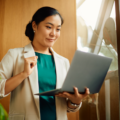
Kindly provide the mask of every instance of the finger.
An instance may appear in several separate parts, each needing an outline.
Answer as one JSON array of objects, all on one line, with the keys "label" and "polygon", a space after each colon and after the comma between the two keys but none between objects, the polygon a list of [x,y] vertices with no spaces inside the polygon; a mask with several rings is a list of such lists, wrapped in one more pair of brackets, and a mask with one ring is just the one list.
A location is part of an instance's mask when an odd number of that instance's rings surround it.
[{"label": "finger", "polygon": [[66,96],[64,94],[60,94],[55,96],[62,97],[66,98]]},{"label": "finger", "polygon": [[38,58],[38,56],[33,56],[31,57],[27,57],[30,59]]},{"label": "finger", "polygon": [[31,67],[35,66],[37,64],[37,60],[38,56],[33,56],[35,57],[30,57],[25,59],[26,61],[26,63],[30,64]]},{"label": "finger", "polygon": [[38,56],[34,56],[32,57],[31,57],[25,58],[30,61],[34,61],[38,59]]},{"label": "finger", "polygon": [[36,60],[38,59],[38,56],[35,56]]},{"label": "finger", "polygon": [[36,62],[36,58],[33,59],[25,58],[25,62],[28,64],[30,64],[34,62]]},{"label": "finger", "polygon": [[85,97],[90,94],[89,89],[90,88],[86,88],[85,94],[83,94],[83,97]]},{"label": "finger", "polygon": [[68,98],[70,95],[69,93],[65,92],[61,93],[60,95]]},{"label": "finger", "polygon": [[89,88],[86,88],[86,92],[85,92],[87,95],[90,94]]},{"label": "finger", "polygon": [[65,98],[71,99],[75,98],[75,94],[71,94],[67,92],[62,93],[67,97]]},{"label": "finger", "polygon": [[62,93],[59,93],[55,94],[55,96],[57,96],[61,94]]},{"label": "finger", "polygon": [[33,62],[30,63],[30,68],[33,68],[35,65],[35,63]]},{"label": "finger", "polygon": [[70,99],[70,98],[74,95],[67,92],[63,92],[63,93],[66,97]]},{"label": "finger", "polygon": [[76,87],[74,87],[74,92],[75,96],[79,96],[78,88]]}]

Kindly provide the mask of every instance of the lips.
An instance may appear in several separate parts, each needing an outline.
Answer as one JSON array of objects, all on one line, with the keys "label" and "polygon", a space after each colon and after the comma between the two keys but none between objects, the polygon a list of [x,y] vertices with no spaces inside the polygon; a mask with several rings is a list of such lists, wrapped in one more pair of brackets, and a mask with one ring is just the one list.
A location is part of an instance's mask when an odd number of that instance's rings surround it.
[{"label": "lips", "polygon": [[47,40],[52,41],[56,40],[54,39],[48,39],[47,37]]}]

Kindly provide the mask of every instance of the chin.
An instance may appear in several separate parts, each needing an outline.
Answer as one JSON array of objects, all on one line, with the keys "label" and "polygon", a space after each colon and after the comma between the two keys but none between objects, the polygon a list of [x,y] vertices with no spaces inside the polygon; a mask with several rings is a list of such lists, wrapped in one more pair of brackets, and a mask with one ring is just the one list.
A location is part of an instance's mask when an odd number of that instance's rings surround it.
[{"label": "chin", "polygon": [[48,47],[53,47],[54,43],[53,45],[49,45]]},{"label": "chin", "polygon": [[49,47],[51,47],[55,44],[53,43],[49,44],[46,45]]}]

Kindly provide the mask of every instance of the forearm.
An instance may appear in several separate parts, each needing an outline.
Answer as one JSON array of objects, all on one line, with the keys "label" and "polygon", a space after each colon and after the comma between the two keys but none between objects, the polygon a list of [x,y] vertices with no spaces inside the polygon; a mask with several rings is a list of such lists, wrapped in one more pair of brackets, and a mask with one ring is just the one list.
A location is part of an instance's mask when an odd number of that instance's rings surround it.
[{"label": "forearm", "polygon": [[5,95],[12,91],[27,77],[27,75],[22,72],[12,77],[6,81],[5,86]]}]

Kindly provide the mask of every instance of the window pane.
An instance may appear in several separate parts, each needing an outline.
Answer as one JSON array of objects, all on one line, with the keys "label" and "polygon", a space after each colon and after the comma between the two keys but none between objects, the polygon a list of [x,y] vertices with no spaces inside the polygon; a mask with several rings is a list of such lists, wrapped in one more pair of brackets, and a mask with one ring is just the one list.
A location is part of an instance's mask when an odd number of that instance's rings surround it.
[{"label": "window pane", "polygon": [[77,48],[82,51],[88,52],[96,54],[103,56],[109,57],[113,59],[110,67],[107,74],[99,93],[91,95],[90,95],[83,100],[83,103],[81,108],[79,112],[79,119],[82,120],[118,120],[119,118],[119,85],[118,68],[118,64],[117,43],[116,31],[115,10],[115,5],[114,0],[77,0],[76,3],[77,9],[76,7],[77,25]]}]

